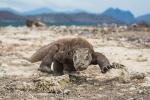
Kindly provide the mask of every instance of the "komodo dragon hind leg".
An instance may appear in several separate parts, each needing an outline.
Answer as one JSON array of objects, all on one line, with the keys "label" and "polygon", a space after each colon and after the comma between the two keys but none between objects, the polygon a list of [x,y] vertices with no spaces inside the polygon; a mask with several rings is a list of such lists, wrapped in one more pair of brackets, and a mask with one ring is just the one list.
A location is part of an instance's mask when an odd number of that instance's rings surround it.
[{"label": "komodo dragon hind leg", "polygon": [[52,63],[54,58],[53,58],[56,53],[58,49],[58,47],[56,46],[52,46],[54,47],[51,47],[49,52],[43,59],[38,70],[42,71],[43,72],[52,73],[51,66]]},{"label": "komodo dragon hind leg", "polygon": [[48,54],[42,61],[39,68],[37,69],[40,70],[41,72],[52,73],[51,67],[52,61],[52,59]]},{"label": "komodo dragon hind leg", "polygon": [[63,72],[63,68],[64,70],[63,64],[62,64],[56,60],[54,60],[53,68],[54,70],[54,75],[63,75],[64,73]]}]

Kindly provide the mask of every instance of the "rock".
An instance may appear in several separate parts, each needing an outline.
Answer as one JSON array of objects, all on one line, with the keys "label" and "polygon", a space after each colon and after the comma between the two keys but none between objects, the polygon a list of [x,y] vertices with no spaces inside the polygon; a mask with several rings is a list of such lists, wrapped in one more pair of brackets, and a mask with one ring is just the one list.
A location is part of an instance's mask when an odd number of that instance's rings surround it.
[{"label": "rock", "polygon": [[137,89],[134,87],[129,88],[130,91],[133,91]]},{"label": "rock", "polygon": [[130,76],[128,71],[124,69],[112,69],[108,72],[110,73],[105,73],[107,74],[107,78],[108,77],[115,80],[119,81],[123,83],[127,83],[130,82]]},{"label": "rock", "polygon": [[54,97],[50,97],[49,100],[59,100]]},{"label": "rock", "polygon": [[136,93],[140,94],[144,94],[144,90],[140,90]]},{"label": "rock", "polygon": [[98,94],[96,95],[100,98],[107,97],[106,95]]},{"label": "rock", "polygon": [[1,65],[0,66],[0,75],[4,75],[2,74],[6,73],[6,69]]},{"label": "rock", "polygon": [[87,78],[81,75],[77,74],[69,74],[70,81],[72,82],[79,83],[86,82],[87,80]]},{"label": "rock", "polygon": [[[118,70],[116,71],[117,72],[113,74],[118,74],[117,77],[118,77],[120,82],[126,83],[130,82],[130,75],[128,71],[127,67],[121,64],[117,63],[113,62],[115,63],[112,63],[113,68]],[[115,71],[114,70],[114,72],[115,72]]]},{"label": "rock", "polygon": [[131,75],[131,79],[144,79],[145,77],[145,73],[144,73],[134,72],[136,73],[131,73],[130,77]]},{"label": "rock", "polygon": [[8,64],[2,63],[1,66],[4,67],[8,67]]},{"label": "rock", "polygon": [[47,92],[54,93],[63,92],[63,88],[64,90],[65,88],[69,83],[69,76],[68,75],[64,75],[62,76],[55,76],[57,77],[51,76],[53,77],[47,76],[49,77],[45,76],[41,77],[33,80],[36,88],[34,89],[40,92]]},{"label": "rock", "polygon": [[126,100],[137,100],[134,98],[129,98]]},{"label": "rock", "polygon": [[[52,93],[56,93],[63,92],[63,88],[64,90],[65,88],[69,83],[69,76],[65,75],[56,77],[52,76],[45,76],[37,78],[34,78],[33,81],[25,82],[20,81],[14,82],[13,82],[10,84],[6,84],[5,87],[7,90],[11,90],[15,91],[19,90],[20,91],[34,91]],[[67,93],[65,94],[69,93],[69,90],[64,91]]]},{"label": "rock", "polygon": [[65,89],[63,93],[67,95],[70,95],[68,94],[72,91],[71,90],[67,89]]},{"label": "rock", "polygon": [[26,22],[26,26],[29,27],[35,27],[33,26],[39,27],[43,27],[47,25],[42,22],[38,20],[34,19],[27,19]]},{"label": "rock", "polygon": [[22,82],[18,82],[16,85],[16,89],[25,91],[34,90],[35,88],[33,83]]},{"label": "rock", "polygon": [[149,81],[150,83],[150,77],[145,77],[144,79],[145,81]]},{"label": "rock", "polygon": [[139,57],[135,59],[137,60],[135,61],[140,62],[145,62],[149,59],[145,57],[146,58],[142,57]]},{"label": "rock", "polygon": [[145,87],[149,87],[150,85],[150,77],[145,77],[144,79],[144,83],[140,84],[141,86]]},{"label": "rock", "polygon": [[18,91],[16,90],[25,91],[31,91],[35,89],[35,87],[33,83],[31,82],[27,83],[27,82],[16,81],[18,82],[14,82],[10,84],[8,84],[4,87],[9,90],[13,90],[16,91],[14,90]]},{"label": "rock", "polygon": [[130,82],[130,76],[128,71],[123,69],[122,68],[119,79],[120,81],[125,83]]},{"label": "rock", "polygon": [[2,44],[3,43],[0,39],[0,44]]}]

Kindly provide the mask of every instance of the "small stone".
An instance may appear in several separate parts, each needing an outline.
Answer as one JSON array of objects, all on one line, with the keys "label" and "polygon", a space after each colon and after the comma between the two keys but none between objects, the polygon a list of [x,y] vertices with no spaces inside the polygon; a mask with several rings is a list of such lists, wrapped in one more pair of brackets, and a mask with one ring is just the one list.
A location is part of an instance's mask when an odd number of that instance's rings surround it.
[{"label": "small stone", "polygon": [[15,87],[17,88],[15,89],[26,91],[30,90],[34,90],[34,88],[35,88],[33,83],[20,82],[16,82],[14,85],[17,85]]},{"label": "small stone", "polygon": [[132,87],[128,89],[132,91],[135,90],[137,89],[135,87]]},{"label": "small stone", "polygon": [[64,90],[64,94],[69,95],[69,94],[71,91],[72,90],[66,89]]},{"label": "small stone", "polygon": [[1,66],[6,67],[8,67],[8,65],[4,63],[2,63]]},{"label": "small stone", "polygon": [[94,85],[95,86],[99,86],[101,84],[98,82],[94,82],[93,86]]},{"label": "small stone", "polygon": [[96,76],[95,79],[101,79],[101,76]]},{"label": "small stone", "polygon": [[144,79],[145,77],[145,73],[140,73],[136,72],[138,73],[134,73],[131,75],[131,79]]},{"label": "small stone", "polygon": [[2,41],[0,39],[0,44],[2,44]]},{"label": "small stone", "polygon": [[54,97],[50,97],[49,100],[58,100]]},{"label": "small stone", "polygon": [[122,93],[117,93],[118,96],[122,96],[124,94]]},{"label": "small stone", "polygon": [[150,81],[150,77],[145,77],[144,80],[146,81]]},{"label": "small stone", "polygon": [[148,60],[148,58],[140,57],[139,57],[135,60],[138,62],[144,62]]},{"label": "small stone", "polygon": [[125,92],[129,90],[126,89],[121,89],[121,91]]},{"label": "small stone", "polygon": [[138,94],[144,94],[144,90],[140,90],[139,89]]},{"label": "small stone", "polygon": [[107,97],[107,95],[98,94],[96,95],[100,98]]},{"label": "small stone", "polygon": [[99,90],[103,90],[104,89],[100,87]]},{"label": "small stone", "polygon": [[134,98],[129,98],[126,100],[137,100]]}]

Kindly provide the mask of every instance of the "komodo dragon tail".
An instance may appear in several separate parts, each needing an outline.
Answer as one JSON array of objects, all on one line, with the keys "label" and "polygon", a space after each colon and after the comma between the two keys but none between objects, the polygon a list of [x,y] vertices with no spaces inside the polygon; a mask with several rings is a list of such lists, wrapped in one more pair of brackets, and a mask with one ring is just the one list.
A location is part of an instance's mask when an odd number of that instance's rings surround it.
[{"label": "komodo dragon tail", "polygon": [[26,58],[26,60],[30,61],[32,63],[40,61],[47,55],[50,49],[50,45],[46,45],[42,47],[33,54],[30,58]]}]

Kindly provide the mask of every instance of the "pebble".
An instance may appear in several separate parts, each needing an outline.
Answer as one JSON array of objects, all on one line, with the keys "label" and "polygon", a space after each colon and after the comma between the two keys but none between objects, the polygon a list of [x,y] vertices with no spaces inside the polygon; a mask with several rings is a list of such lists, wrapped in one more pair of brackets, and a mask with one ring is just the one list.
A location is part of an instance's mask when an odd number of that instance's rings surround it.
[{"label": "pebble", "polygon": [[128,89],[132,91],[135,90],[137,89],[135,87],[132,87]]},{"label": "pebble", "polygon": [[140,90],[139,89],[138,94],[144,94],[144,90]]},{"label": "pebble", "polygon": [[64,94],[69,95],[69,94],[71,91],[72,90],[66,89],[64,90]]},{"label": "pebble", "polygon": [[99,90],[103,90],[104,89],[100,87]]},{"label": "pebble", "polygon": [[146,75],[144,74],[146,73],[141,73],[135,72],[137,73],[133,73],[131,76],[131,79],[144,79]]},{"label": "pebble", "polygon": [[107,97],[107,95],[98,94],[96,95],[100,98]]},{"label": "pebble", "polygon": [[134,98],[129,98],[126,100],[137,100]]},{"label": "pebble", "polygon": [[2,44],[2,41],[0,39],[0,44]]},{"label": "pebble", "polygon": [[144,78],[144,80],[150,82],[150,76],[149,78],[148,76]]},{"label": "pebble", "polygon": [[49,100],[59,100],[54,97],[50,97]]}]

